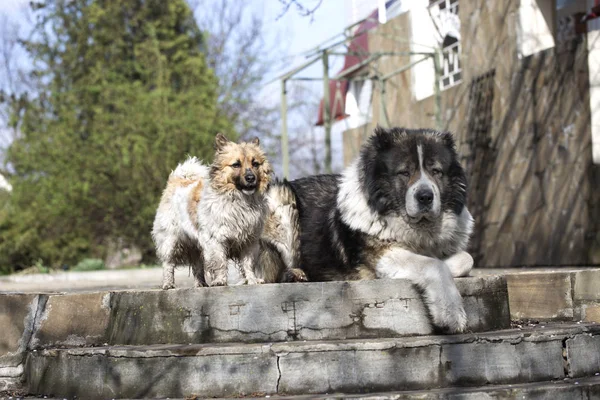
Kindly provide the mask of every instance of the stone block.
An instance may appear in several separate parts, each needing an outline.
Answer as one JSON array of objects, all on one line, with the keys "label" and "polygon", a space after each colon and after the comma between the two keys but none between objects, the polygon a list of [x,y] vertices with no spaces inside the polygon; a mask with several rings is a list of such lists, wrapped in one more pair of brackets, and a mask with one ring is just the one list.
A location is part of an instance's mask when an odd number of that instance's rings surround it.
[{"label": "stone block", "polygon": [[0,334],[0,367],[15,366],[20,363],[20,360],[29,343],[38,306],[40,302],[45,300],[42,296],[30,294],[2,294],[0,297],[0,326],[2,330],[2,334]]},{"label": "stone block", "polygon": [[600,372],[600,336],[595,336],[586,334],[582,334],[566,340],[566,352],[569,365],[569,374],[573,377],[580,377],[593,375],[596,373]]},{"label": "stone block", "polygon": [[549,274],[539,273],[507,275],[506,277],[507,281],[511,318],[516,319],[543,319],[572,320],[574,315],[573,302],[571,295],[571,277],[569,272],[564,273],[553,273]]},{"label": "stone block", "polygon": [[33,379],[28,389],[32,393],[59,393],[63,396],[95,399],[118,398],[151,398],[218,397],[257,393],[273,393],[277,392],[278,373],[277,358],[269,351],[263,352],[261,346],[255,346],[249,349],[238,346],[221,347],[219,354],[206,354],[197,346],[151,346],[144,349],[139,348],[133,351],[105,348],[64,350],[66,351],[45,350],[30,354],[28,362],[28,372]]},{"label": "stone block", "polygon": [[278,390],[283,393],[298,393],[369,392],[412,389],[426,387],[439,387],[441,383],[439,372],[439,346],[433,345],[422,347],[402,347],[391,344],[382,348],[369,350],[361,347],[326,351],[311,351],[301,348],[293,352],[279,352],[281,348],[277,345],[272,348],[278,354],[281,377]]},{"label": "stone block", "polygon": [[584,304],[580,307],[583,311],[582,316],[584,321],[587,322],[593,322],[600,323],[600,304]]},{"label": "stone block", "polygon": [[574,285],[573,296],[575,301],[600,301],[600,269],[593,269],[591,270],[577,271],[573,273],[574,275]]},{"label": "stone block", "polygon": [[36,324],[36,328],[31,341],[30,348],[45,348],[55,346],[81,346],[102,345],[106,340],[106,332],[109,324],[110,310],[110,292],[97,292],[93,293],[81,293],[58,295],[49,295],[45,307]]}]

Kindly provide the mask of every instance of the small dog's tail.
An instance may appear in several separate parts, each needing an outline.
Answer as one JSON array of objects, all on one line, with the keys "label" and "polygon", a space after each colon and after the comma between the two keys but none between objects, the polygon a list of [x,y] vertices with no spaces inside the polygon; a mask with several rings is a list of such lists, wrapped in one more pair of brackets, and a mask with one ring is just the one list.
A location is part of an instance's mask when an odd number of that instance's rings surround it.
[{"label": "small dog's tail", "polygon": [[207,176],[208,168],[204,165],[195,157],[190,156],[188,159],[178,165],[175,170],[171,173],[169,178],[178,178],[183,179],[196,180]]}]

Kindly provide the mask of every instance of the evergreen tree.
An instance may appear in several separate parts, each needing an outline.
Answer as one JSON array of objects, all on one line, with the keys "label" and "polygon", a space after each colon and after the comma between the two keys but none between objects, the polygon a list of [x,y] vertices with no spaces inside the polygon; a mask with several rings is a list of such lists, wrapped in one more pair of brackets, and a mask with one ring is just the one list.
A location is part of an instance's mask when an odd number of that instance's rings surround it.
[{"label": "evergreen tree", "polygon": [[169,172],[190,153],[208,161],[212,153],[212,142],[216,131],[230,131],[229,122],[222,119],[217,109],[217,81],[205,62],[203,50],[204,39],[185,0],[55,0],[34,3],[37,24],[32,39],[24,44],[34,64],[37,86],[35,95],[21,101],[12,116],[19,127],[19,136],[8,149],[6,161],[12,171],[13,191],[8,205],[0,210],[0,266],[28,267],[38,258],[53,266],[75,262],[85,256],[103,256],[107,241],[118,239],[141,247],[148,258],[153,255],[150,231],[157,204]]}]

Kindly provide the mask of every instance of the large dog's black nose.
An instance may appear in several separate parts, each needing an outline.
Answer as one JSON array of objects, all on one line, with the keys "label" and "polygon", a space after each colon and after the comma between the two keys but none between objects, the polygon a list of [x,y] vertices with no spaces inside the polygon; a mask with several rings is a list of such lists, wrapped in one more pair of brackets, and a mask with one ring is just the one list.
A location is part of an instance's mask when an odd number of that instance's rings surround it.
[{"label": "large dog's black nose", "polygon": [[246,173],[244,177],[245,179],[248,184],[252,184],[256,182],[256,177],[255,175],[251,173]]},{"label": "large dog's black nose", "polygon": [[416,194],[417,201],[418,201],[420,205],[426,206],[430,205],[433,201],[434,196],[433,192],[429,189],[420,189]]}]

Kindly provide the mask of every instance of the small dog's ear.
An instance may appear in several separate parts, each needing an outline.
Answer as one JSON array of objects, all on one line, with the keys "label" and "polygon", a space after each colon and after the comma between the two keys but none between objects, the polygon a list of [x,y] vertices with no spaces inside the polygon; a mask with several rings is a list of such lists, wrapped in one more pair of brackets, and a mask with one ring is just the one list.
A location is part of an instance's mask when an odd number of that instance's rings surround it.
[{"label": "small dog's ear", "polygon": [[251,143],[257,146],[261,145],[260,144],[260,141],[258,137],[254,137],[256,138],[252,139]]},{"label": "small dog's ear", "polygon": [[215,142],[214,144],[215,150],[219,150],[226,146],[230,141],[221,133],[217,133],[216,137],[215,138]]}]

